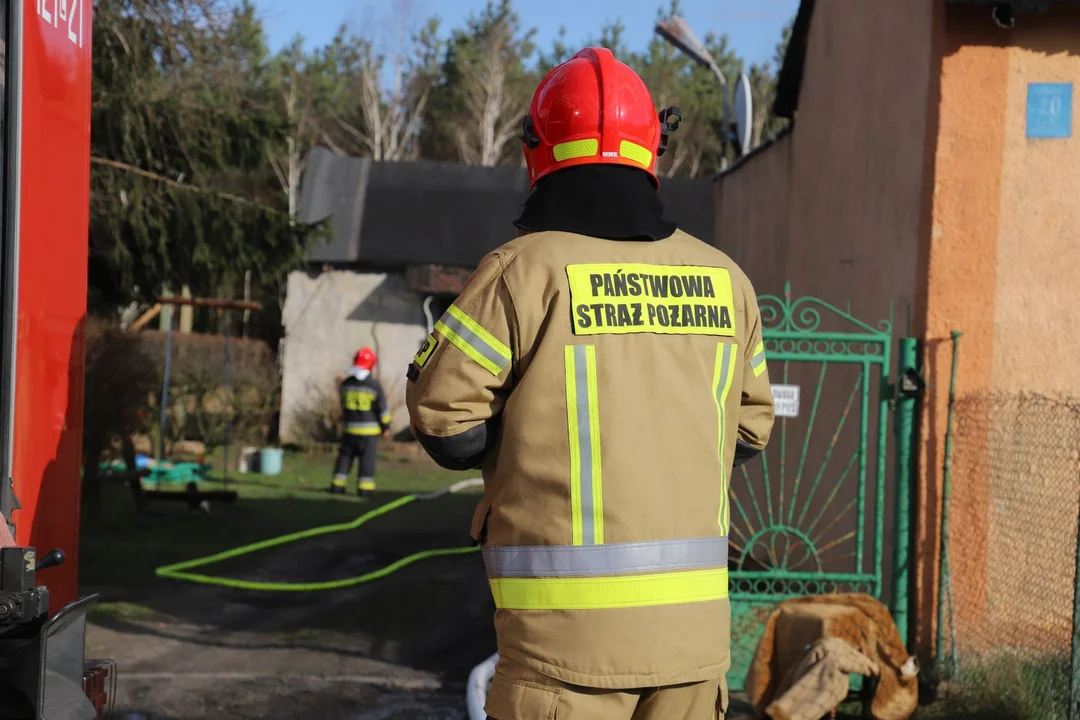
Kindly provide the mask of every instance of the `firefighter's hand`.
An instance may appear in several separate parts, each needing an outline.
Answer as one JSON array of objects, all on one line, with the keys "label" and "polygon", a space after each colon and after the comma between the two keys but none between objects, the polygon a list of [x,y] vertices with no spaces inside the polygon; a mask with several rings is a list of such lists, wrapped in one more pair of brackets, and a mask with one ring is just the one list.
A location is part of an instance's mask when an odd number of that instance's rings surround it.
[{"label": "firefighter's hand", "polygon": [[381,438],[384,440],[389,440],[391,435],[389,429],[385,429],[382,431]]}]

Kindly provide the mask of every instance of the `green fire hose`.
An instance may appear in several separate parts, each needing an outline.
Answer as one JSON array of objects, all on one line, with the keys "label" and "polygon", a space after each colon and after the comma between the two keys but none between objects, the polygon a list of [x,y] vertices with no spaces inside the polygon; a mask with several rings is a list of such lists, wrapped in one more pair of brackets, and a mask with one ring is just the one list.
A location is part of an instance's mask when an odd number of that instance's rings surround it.
[{"label": "green fire hose", "polygon": [[436,557],[471,554],[480,551],[479,547],[436,548],[422,551],[404,557],[384,567],[359,576],[329,581],[300,583],[249,581],[188,572],[190,570],[309,538],[355,530],[370,520],[393,511],[412,502],[436,499],[484,483],[479,479],[471,479],[456,483],[448,488],[430,493],[406,495],[370,511],[350,522],[317,527],[262,541],[203,557],[156,568],[155,574],[159,577],[205,585],[211,585],[245,590],[279,592],[308,592],[343,589],[380,579],[417,561]]}]

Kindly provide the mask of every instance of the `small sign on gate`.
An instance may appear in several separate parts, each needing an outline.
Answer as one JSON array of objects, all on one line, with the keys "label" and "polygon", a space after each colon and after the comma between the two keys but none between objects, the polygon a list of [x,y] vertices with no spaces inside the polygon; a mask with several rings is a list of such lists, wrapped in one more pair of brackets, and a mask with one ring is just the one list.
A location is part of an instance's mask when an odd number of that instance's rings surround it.
[{"label": "small sign on gate", "polygon": [[774,404],[775,417],[780,418],[793,418],[798,417],[800,400],[800,387],[796,385],[786,385],[772,384],[771,388]]}]

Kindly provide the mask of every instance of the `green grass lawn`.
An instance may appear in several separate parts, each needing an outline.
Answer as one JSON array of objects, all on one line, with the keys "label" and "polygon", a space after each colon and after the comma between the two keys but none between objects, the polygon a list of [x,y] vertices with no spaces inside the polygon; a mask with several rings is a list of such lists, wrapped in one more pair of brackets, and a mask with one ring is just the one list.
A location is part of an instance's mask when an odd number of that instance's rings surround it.
[{"label": "green grass lawn", "polygon": [[939,693],[941,699],[931,707],[922,712],[921,717],[933,720],[1065,720],[1068,714],[1070,666],[1070,658],[1066,655],[1055,657],[1021,657],[1003,652],[997,658],[971,659],[966,665],[962,664],[959,671]]},{"label": "green grass lawn", "polygon": [[[213,503],[209,513],[192,513],[184,502],[150,502],[141,513],[136,513],[129,491],[119,483],[106,481],[100,511],[84,507],[81,536],[80,581],[87,586],[135,585],[152,582],[156,567],[225,550],[233,547],[321,525],[346,522],[403,494],[432,491],[473,475],[443,471],[426,461],[409,461],[384,452],[375,478],[379,489],[374,497],[361,499],[352,494],[334,497],[327,493],[334,457],[329,454],[286,453],[281,474],[274,476],[231,473],[228,484],[221,482],[221,456],[209,459],[214,466],[213,481],[199,484],[207,489],[229,488],[239,493],[234,504]],[[468,506],[475,504],[476,495],[416,506],[389,521],[373,522],[370,533],[423,531],[453,508],[453,521],[464,541],[468,530]]]}]

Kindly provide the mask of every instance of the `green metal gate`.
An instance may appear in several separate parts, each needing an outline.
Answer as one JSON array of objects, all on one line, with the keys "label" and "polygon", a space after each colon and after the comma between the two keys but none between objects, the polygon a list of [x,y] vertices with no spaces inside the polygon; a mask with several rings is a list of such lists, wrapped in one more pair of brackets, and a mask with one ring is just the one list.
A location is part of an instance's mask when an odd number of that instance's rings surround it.
[{"label": "green metal gate", "polygon": [[777,420],[765,453],[736,470],[731,481],[730,579],[732,618],[732,667],[727,679],[732,688],[740,689],[765,622],[778,602],[795,596],[844,591],[882,595],[889,384],[892,331],[890,322],[882,321],[876,329],[818,298],[804,297],[793,300],[787,283],[784,298],[768,295],[758,297],[770,378],[777,401]]}]

